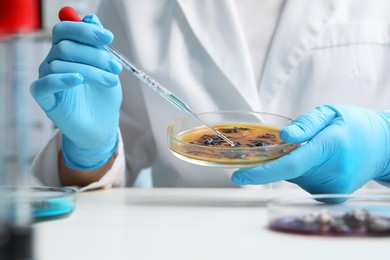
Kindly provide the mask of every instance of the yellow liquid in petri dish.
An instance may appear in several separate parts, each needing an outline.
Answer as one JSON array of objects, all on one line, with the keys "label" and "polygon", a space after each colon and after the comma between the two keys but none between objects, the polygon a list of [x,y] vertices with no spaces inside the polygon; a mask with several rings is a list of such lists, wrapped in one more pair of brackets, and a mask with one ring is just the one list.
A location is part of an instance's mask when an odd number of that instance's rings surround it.
[{"label": "yellow liquid in petri dish", "polygon": [[177,134],[177,138],[179,142],[173,143],[170,148],[176,156],[184,160],[194,163],[210,166],[250,166],[263,163],[279,157],[287,153],[296,148],[296,145],[292,145],[283,143],[279,136],[280,129],[274,127],[262,125],[242,124],[221,124],[212,126],[236,143],[235,147],[232,146],[206,128],[197,128]]}]

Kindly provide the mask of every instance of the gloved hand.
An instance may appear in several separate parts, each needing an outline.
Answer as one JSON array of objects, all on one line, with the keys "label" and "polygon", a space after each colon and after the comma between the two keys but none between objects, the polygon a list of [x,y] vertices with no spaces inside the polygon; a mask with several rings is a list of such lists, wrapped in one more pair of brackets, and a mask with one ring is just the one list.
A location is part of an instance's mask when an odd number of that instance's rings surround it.
[{"label": "gloved hand", "polygon": [[97,17],[93,15],[87,15],[82,22],[71,22],[67,21],[56,24],[53,30],[53,42],[50,52],[39,68],[39,79],[30,86],[30,91],[37,102],[53,122],[62,131],[62,149],[65,163],[68,167],[87,170],[97,168],[107,162],[115,151],[118,138],[119,112],[122,98],[122,94],[118,75],[122,69],[121,65],[112,54],[105,50],[105,46],[113,41],[113,33],[103,28]]},{"label": "gloved hand", "polygon": [[286,143],[294,143],[307,142],[289,154],[278,159],[258,167],[238,170],[232,176],[232,182],[239,185],[252,184],[265,184],[285,180],[296,184],[311,194],[342,193],[352,193],[370,180],[376,180],[390,182],[390,114],[382,111],[371,110],[349,105],[337,106],[323,105],[299,117],[288,126],[281,130],[280,136]]}]

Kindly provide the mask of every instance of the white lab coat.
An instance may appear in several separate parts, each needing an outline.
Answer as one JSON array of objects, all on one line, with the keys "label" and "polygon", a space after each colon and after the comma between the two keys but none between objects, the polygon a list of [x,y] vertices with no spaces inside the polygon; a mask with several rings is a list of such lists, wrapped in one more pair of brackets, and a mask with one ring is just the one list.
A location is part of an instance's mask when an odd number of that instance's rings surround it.
[{"label": "white lab coat", "polygon": [[[102,1],[100,20],[116,35],[113,45],[183,100],[196,112],[238,109],[262,111],[280,114],[293,118],[324,103],[339,104],[353,104],[374,109],[389,109],[390,99],[390,59],[389,55],[390,33],[390,0],[353,0],[349,1],[335,0],[286,0],[267,57],[260,83],[256,82],[242,30],[232,1],[167,0],[119,1]],[[178,159],[171,154],[166,143],[166,128],[170,122],[185,115],[126,71],[121,73],[123,100],[120,125],[124,146],[119,148],[119,156],[113,167],[102,180],[90,187],[106,187],[124,184],[124,162],[126,161],[126,184],[131,186],[140,169],[151,166],[153,173],[153,182],[155,187],[214,187],[231,186],[230,177],[232,170],[211,168],[193,165]],[[59,148],[59,136],[56,136],[43,150],[34,162],[33,172],[44,185],[58,185],[57,168],[57,152]]]}]

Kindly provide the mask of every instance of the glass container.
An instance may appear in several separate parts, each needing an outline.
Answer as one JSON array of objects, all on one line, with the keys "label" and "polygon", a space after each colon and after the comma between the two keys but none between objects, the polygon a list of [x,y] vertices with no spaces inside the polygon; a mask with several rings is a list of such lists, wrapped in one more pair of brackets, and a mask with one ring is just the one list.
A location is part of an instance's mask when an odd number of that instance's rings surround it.
[{"label": "glass container", "polygon": [[232,141],[238,143],[235,147],[232,146],[220,139],[208,129],[200,124],[189,116],[181,118],[173,122],[168,126],[167,133],[168,145],[173,154],[179,158],[188,162],[204,166],[221,167],[253,167],[273,160],[287,154],[298,147],[300,144],[289,144],[285,143],[280,139],[279,134],[280,129],[288,125],[292,119],[279,115],[262,112],[246,111],[221,111],[217,112],[201,113],[197,115],[206,122],[218,130]]},{"label": "glass container", "polygon": [[332,236],[390,236],[390,194],[325,194],[323,195],[312,195],[305,197],[287,197],[274,199],[268,203],[268,211],[269,229],[276,231],[296,234],[309,235]]}]

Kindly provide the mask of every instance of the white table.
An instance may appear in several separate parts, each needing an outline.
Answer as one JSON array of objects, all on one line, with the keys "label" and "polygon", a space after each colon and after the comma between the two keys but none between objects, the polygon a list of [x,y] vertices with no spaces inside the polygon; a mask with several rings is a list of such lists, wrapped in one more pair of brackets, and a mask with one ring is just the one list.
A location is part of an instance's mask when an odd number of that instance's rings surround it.
[{"label": "white table", "polygon": [[[267,229],[267,216],[263,191],[252,189],[112,189],[81,193],[77,195],[77,203],[75,211],[67,218],[43,222],[34,225],[36,242],[35,251],[38,260],[83,259],[133,259],[137,260],[150,259],[214,259],[257,259],[299,259],[356,260],[360,259],[369,260],[390,259],[390,237],[363,238],[353,237],[324,237],[296,235],[274,232]],[[303,193],[297,190],[273,190],[271,196],[278,194]]]}]

